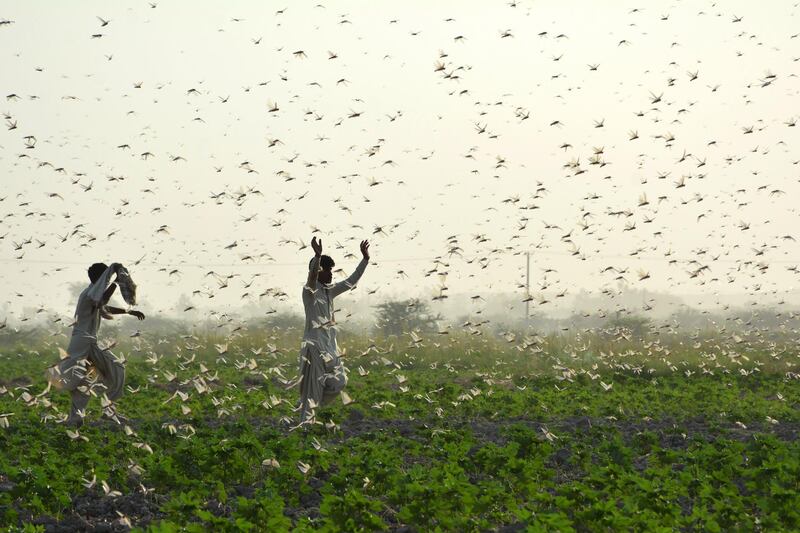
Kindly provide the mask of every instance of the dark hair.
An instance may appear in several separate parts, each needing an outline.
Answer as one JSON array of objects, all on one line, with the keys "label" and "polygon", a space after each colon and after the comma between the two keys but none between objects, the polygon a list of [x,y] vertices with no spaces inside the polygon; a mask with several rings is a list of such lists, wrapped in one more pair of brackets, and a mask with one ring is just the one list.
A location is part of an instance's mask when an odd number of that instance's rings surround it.
[{"label": "dark hair", "polygon": [[[335,263],[331,257],[327,255],[320,255],[320,266],[325,270],[331,270],[335,265]],[[313,257],[309,263],[309,267],[310,269],[314,259]]]},{"label": "dark hair", "polygon": [[108,267],[105,263],[94,263],[89,267],[88,272],[89,277],[92,283],[98,280]]}]

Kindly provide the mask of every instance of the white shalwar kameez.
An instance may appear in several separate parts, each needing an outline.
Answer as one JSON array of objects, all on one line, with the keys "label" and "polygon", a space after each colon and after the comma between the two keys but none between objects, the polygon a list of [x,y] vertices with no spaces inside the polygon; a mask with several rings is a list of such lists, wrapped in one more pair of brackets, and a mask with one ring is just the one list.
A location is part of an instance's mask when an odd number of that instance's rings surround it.
[{"label": "white shalwar kameez", "polygon": [[[70,342],[67,351],[68,357],[48,370],[48,378],[57,388],[70,391],[72,400],[69,422],[76,421],[82,418],[90,397],[90,391],[99,394],[105,393],[108,399],[113,401],[122,394],[125,380],[125,367],[110,350],[98,348],[97,335],[101,319],[102,298],[114,273],[113,265],[108,267],[100,277],[80,294],[75,313],[75,322]],[[97,380],[87,372],[93,366],[97,373]]]},{"label": "white shalwar kameez", "polygon": [[[340,359],[336,335],[333,300],[337,296],[354,287],[362,276],[368,263],[368,258],[363,258],[356,269],[347,279],[331,285],[321,283],[315,279],[313,287],[304,286],[302,296],[305,312],[305,328],[299,357],[300,417],[300,424],[313,423],[315,419],[315,408],[328,403],[340,393],[347,383],[346,370]],[[319,269],[320,257],[315,257],[309,270],[316,273]]]}]

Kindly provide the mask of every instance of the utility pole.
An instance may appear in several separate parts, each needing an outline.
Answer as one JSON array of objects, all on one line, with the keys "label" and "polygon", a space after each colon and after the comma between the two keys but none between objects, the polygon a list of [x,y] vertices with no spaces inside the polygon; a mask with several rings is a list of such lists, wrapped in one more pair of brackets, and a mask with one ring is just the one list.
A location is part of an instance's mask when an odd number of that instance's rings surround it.
[{"label": "utility pole", "polygon": [[529,287],[530,265],[530,252],[526,252],[526,293],[525,322],[527,326],[529,319],[529,303],[530,292]]}]

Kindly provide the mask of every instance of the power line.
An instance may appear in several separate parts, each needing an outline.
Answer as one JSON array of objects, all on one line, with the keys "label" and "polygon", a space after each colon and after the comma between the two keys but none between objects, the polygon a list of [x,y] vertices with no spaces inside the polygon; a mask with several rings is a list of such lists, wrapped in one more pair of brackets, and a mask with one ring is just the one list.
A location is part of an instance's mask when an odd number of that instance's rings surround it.
[{"label": "power line", "polygon": [[[194,267],[198,268],[219,267],[231,268],[244,267],[281,267],[304,266],[306,262],[237,263],[187,263],[179,262],[141,262],[134,266],[183,267]],[[692,263],[699,262],[696,258],[688,259],[677,259],[671,256],[651,256],[612,254],[595,254],[580,260],[616,259],[659,261],[673,261],[677,263]],[[74,265],[85,265],[86,261],[72,261],[60,260],[0,258],[0,263]],[[708,263],[742,264],[748,261],[755,263],[774,264],[800,264],[800,260],[769,259],[760,261],[737,259],[712,259]],[[431,256],[429,257],[417,257],[382,259],[375,264],[418,261],[427,261],[442,260],[444,256]],[[575,255],[570,252],[563,252],[544,250],[533,252],[534,259],[538,255],[549,255],[568,256]]]},{"label": "power line", "polygon": [[[187,262],[139,262],[136,266],[181,267],[194,267],[198,268],[219,267],[231,268],[242,267],[279,267],[302,266],[307,265],[306,262],[234,263],[188,263]],[[687,259],[675,259],[672,255],[656,256],[648,256],[625,254],[597,254],[586,256],[581,255],[581,260],[610,259],[644,260],[651,261],[673,261],[677,263],[692,263],[699,262],[697,258]],[[0,258],[0,263],[33,264],[85,265],[86,261],[74,261],[39,259],[32,259]],[[749,261],[755,263],[762,262],[768,265],[772,263],[783,264],[800,264],[800,260],[768,259],[760,261],[740,259],[731,259],[711,258],[709,263],[741,264]],[[394,263],[414,261],[427,261],[442,260],[445,256],[412,257],[387,259],[382,259],[375,264]],[[536,250],[532,252],[523,252],[534,256],[539,255],[573,256],[577,254],[552,250]],[[491,252],[509,253],[508,249],[496,249]],[[524,253],[516,251],[516,256]],[[453,259],[451,255],[448,259]],[[133,261],[129,264],[133,265]]]},{"label": "power line", "polygon": [[[302,266],[307,266],[308,262],[301,262],[279,263],[275,262],[269,263],[194,263],[173,262],[169,263],[149,262],[139,262],[137,266],[181,267],[196,267],[200,268],[217,267],[268,267],[272,266],[279,267]],[[87,261],[69,261],[38,259],[18,259],[0,258],[0,262],[6,263],[27,264],[45,264],[68,265],[86,265]],[[392,263],[412,261],[421,261],[438,259],[435,257],[418,257],[416,258],[401,258],[382,260],[379,263]],[[130,265],[134,265],[131,261]]]}]

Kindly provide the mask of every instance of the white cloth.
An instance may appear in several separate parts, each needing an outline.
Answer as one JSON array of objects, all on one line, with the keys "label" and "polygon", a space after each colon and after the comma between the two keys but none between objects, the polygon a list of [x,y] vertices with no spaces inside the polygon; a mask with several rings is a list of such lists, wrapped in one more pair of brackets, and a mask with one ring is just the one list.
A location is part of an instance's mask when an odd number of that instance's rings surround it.
[{"label": "white cloth", "polygon": [[[346,370],[339,357],[333,301],[335,297],[355,287],[367,267],[368,260],[363,257],[356,269],[347,279],[334,284],[323,284],[315,280],[312,287],[304,286],[302,296],[305,312],[305,327],[299,357],[301,424],[313,420],[315,407],[328,402],[343,389],[347,382]],[[318,272],[320,259],[316,256],[310,267],[310,272]]]},{"label": "white cloth", "polygon": [[[58,388],[72,392],[72,406],[71,417],[80,416],[78,412],[84,408],[88,401],[88,393],[99,381],[103,390],[97,393],[104,392],[111,401],[122,395],[125,378],[125,368],[110,350],[98,348],[97,335],[101,319],[102,298],[114,273],[114,267],[110,265],[98,279],[80,294],[75,312],[75,322],[71,338],[67,350],[68,357],[49,369],[47,373],[48,379]],[[90,363],[96,369],[98,376],[86,375]]]},{"label": "white cloth", "polygon": [[136,305],[136,296],[137,286],[132,279],[128,270],[124,266],[120,266],[117,273],[116,282],[120,289],[121,294],[124,300],[127,304],[132,306]]}]

